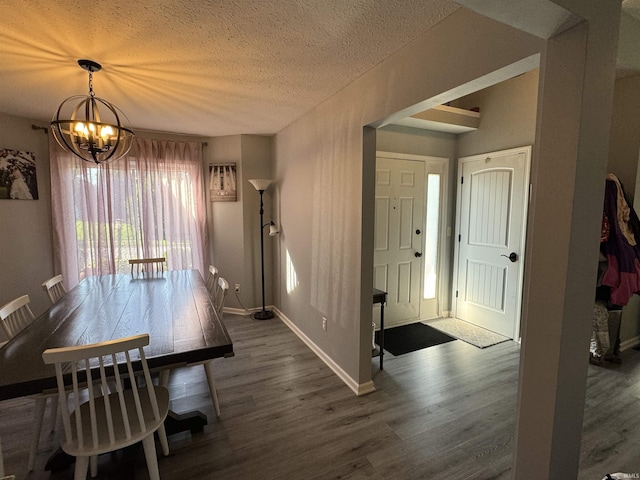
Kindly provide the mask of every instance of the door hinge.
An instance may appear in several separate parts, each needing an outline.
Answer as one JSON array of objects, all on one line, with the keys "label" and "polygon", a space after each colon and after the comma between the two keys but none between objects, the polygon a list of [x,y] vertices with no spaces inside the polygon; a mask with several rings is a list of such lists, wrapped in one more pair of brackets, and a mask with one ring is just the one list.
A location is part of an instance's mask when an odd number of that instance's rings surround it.
[{"label": "door hinge", "polygon": [[458,242],[461,242],[461,236],[459,233],[458,238]]},{"label": "door hinge", "polygon": [[458,297],[458,292],[456,289],[455,296],[457,299]]},{"label": "door hinge", "polygon": [[464,182],[464,178],[462,175],[461,180],[461,184],[465,183]]}]

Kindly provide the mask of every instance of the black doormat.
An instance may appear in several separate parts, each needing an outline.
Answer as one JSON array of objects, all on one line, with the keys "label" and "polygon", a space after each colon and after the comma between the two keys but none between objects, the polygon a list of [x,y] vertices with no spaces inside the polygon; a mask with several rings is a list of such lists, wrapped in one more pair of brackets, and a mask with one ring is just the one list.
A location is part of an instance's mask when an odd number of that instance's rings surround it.
[{"label": "black doormat", "polygon": [[[457,339],[420,322],[392,328],[385,329],[384,336],[384,349],[395,356],[397,356],[418,350],[452,341]],[[375,334],[376,341],[379,345],[379,330]]]}]

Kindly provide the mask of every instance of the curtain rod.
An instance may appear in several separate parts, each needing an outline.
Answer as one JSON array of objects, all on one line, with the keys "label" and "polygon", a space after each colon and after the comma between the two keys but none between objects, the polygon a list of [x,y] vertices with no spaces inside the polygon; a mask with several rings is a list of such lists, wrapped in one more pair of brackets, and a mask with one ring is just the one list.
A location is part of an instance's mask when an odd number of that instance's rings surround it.
[{"label": "curtain rod", "polygon": [[[154,133],[168,135],[173,135],[185,137],[196,137],[203,138],[196,135],[184,134],[172,132],[165,132],[149,130],[145,130],[139,129],[139,131],[152,134]],[[32,124],[31,127],[34,130],[42,130],[46,134],[48,134],[48,128]],[[208,142],[204,141],[200,142],[203,146],[208,146]]]},{"label": "curtain rod", "polygon": [[[199,135],[182,133],[152,130],[140,129],[134,129],[134,133],[137,131],[143,133],[152,134],[156,134],[172,136],[189,137],[199,138],[203,138],[203,136]],[[208,143],[205,141],[201,141],[203,146],[208,146]]]},{"label": "curtain rod", "polygon": [[31,128],[34,130],[43,130],[43,133],[48,134],[48,129],[47,127],[43,127],[33,124],[32,123]]}]

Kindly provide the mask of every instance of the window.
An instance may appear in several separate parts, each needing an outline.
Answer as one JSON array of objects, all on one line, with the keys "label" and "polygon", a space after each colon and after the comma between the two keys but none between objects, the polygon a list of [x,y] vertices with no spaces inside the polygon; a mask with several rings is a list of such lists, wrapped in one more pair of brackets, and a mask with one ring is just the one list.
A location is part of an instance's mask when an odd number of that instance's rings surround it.
[{"label": "window", "polygon": [[427,192],[425,242],[424,273],[424,284],[423,299],[432,299],[436,297],[437,287],[437,278],[439,234],[440,192],[440,174],[428,174],[427,179]]},{"label": "window", "polygon": [[86,276],[110,273],[125,273],[129,271],[128,259],[143,257],[167,257],[167,269],[198,269],[203,273],[206,238],[204,190],[202,176],[202,144],[191,142],[175,142],[136,138],[131,152],[124,158],[105,165],[94,165],[61,151],[54,140],[50,140],[54,242],[54,255],[57,271],[61,271],[71,287]]}]

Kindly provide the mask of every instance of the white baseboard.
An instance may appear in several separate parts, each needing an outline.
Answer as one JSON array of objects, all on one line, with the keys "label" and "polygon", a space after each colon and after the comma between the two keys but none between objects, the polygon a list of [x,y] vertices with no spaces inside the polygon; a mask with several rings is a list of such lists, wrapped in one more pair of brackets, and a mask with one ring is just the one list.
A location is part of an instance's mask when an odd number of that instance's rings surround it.
[{"label": "white baseboard", "polygon": [[[412,318],[410,319],[406,319],[398,321],[385,321],[385,330],[391,328],[403,326],[415,323],[421,322],[425,322],[428,320],[423,320],[419,318]],[[379,327],[376,329],[379,330]]]},{"label": "white baseboard", "polygon": [[375,386],[372,380],[361,385],[351,377],[318,346],[287,317],[279,309],[274,309],[281,321],[291,329],[347,386],[358,396],[364,395],[375,391]]},{"label": "white baseboard", "polygon": [[228,313],[236,315],[242,315],[247,316],[251,314],[251,311],[246,309],[232,308],[228,307],[224,307],[223,312]]},{"label": "white baseboard", "polygon": [[[255,312],[261,311],[261,306],[260,308],[244,309],[229,307],[224,307],[223,312],[237,315],[241,315],[248,316]],[[274,306],[266,306],[265,309],[270,310],[274,310]]]},{"label": "white baseboard", "polygon": [[640,336],[636,336],[636,337],[631,338],[620,343],[620,350],[623,351],[634,347],[640,344]]}]

